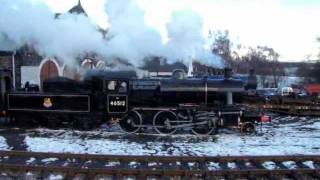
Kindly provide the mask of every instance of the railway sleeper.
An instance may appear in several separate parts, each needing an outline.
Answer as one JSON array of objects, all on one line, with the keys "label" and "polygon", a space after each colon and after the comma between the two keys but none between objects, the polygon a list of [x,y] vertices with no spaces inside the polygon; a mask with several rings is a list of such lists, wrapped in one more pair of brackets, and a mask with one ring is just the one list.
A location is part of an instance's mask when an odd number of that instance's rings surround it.
[{"label": "railway sleeper", "polygon": [[[119,177],[132,177],[132,179],[160,178],[165,176],[172,177],[177,177],[180,179],[189,179],[193,178],[198,179],[213,179],[213,177],[223,177],[226,179],[265,179],[264,177],[268,177],[267,179],[284,179],[282,178],[291,179],[317,179],[316,177],[312,176],[312,172],[298,171],[300,170],[292,171],[252,171],[248,170],[240,171],[214,171],[192,170],[151,170],[142,169],[132,170],[124,170],[110,171],[83,169],[85,170],[75,169],[63,170],[59,172],[59,168],[51,170],[47,168],[41,170],[41,167],[27,168],[21,168],[10,170],[6,170],[7,174],[3,174],[16,179],[23,179],[27,175],[37,177],[36,179],[44,179],[50,176],[55,175],[61,176],[65,179],[71,178],[84,179],[95,179],[100,176],[106,176],[114,178]],[[33,172],[29,175],[28,172]],[[35,170],[38,169],[39,171]]]},{"label": "railway sleeper", "polygon": [[[133,176],[139,179],[138,175],[143,173],[146,177],[171,176],[204,178],[206,177],[223,176],[232,175],[232,178],[242,178],[253,177],[269,176],[269,179],[279,179],[283,178],[294,179],[300,179],[304,177],[308,179],[319,179],[319,168],[307,168],[301,165],[301,162],[311,161],[315,162],[320,158],[317,156],[292,156],[278,157],[274,156],[266,157],[195,157],[141,157],[136,156],[128,157],[116,156],[112,157],[108,156],[60,154],[49,153],[21,152],[5,152],[1,152],[2,156],[8,156],[8,160],[0,162],[0,172],[15,172],[11,174],[18,178],[25,173],[30,172],[36,172],[32,174],[47,176],[49,174],[55,174],[75,176],[74,174],[82,174],[89,175],[93,172],[95,176],[102,174],[117,176],[115,175]],[[278,166],[272,169],[258,168],[258,165],[267,162],[276,162],[281,163],[293,161],[298,166],[294,169],[291,169],[286,166]],[[54,165],[50,164],[43,164],[41,160],[49,157],[54,157],[64,162],[68,162],[68,159],[76,159],[74,164],[68,164],[65,168],[58,164]],[[115,169],[111,169],[104,167],[105,162],[112,162],[117,161],[122,162]],[[219,168],[214,170],[207,169],[211,162],[218,162]],[[36,158],[32,164],[22,164],[32,157]],[[177,167],[165,167],[167,163],[177,164]],[[91,165],[84,166],[89,160]],[[242,165],[248,162],[250,162],[250,165]],[[22,162],[15,160],[22,159]]]}]

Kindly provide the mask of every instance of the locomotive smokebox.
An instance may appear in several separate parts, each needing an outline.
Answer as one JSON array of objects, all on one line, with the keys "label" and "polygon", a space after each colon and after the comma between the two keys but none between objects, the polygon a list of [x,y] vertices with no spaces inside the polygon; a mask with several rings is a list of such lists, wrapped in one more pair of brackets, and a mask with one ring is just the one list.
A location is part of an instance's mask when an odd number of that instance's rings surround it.
[{"label": "locomotive smokebox", "polygon": [[225,68],[224,71],[224,77],[226,80],[230,80],[232,77],[232,69],[230,68]]}]

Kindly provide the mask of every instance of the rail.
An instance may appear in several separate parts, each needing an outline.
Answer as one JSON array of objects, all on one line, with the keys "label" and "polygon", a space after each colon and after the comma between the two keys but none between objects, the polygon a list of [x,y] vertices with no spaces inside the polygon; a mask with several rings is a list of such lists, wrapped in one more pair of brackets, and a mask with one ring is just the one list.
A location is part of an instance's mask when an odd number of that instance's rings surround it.
[{"label": "rail", "polygon": [[210,179],[215,178],[233,179],[238,178],[255,179],[253,178],[278,179],[284,178],[299,179],[320,179],[320,155],[303,155],[281,156],[218,156],[214,157],[174,156],[133,156],[111,155],[78,154],[60,153],[25,152],[24,151],[0,151],[0,178],[7,177],[14,179],[24,179],[28,176],[32,176],[35,179],[48,179],[48,176],[57,175],[63,179],[70,179],[78,177],[82,177],[85,179],[96,179],[100,177],[108,177],[112,179],[125,179],[129,178],[134,179],[163,179],[167,178],[171,179],[192,178]]},{"label": "rail", "polygon": [[320,105],[289,105],[265,104],[256,104],[252,103],[254,104],[246,104],[244,105],[250,108],[259,109],[260,109],[264,111],[268,111],[278,113],[287,115],[304,116],[320,116]]}]

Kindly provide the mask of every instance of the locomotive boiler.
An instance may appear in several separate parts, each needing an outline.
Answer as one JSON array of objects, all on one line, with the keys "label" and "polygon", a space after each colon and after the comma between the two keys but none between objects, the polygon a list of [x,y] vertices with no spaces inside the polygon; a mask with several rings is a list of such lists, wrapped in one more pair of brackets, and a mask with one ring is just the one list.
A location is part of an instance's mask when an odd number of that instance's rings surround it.
[{"label": "locomotive boiler", "polygon": [[116,120],[124,131],[130,133],[135,133],[152,128],[158,133],[165,134],[171,134],[181,130],[190,130],[196,134],[210,134],[216,132],[218,127],[227,126],[235,127],[245,131],[253,131],[255,127],[255,123],[260,120],[260,114],[247,110],[243,107],[235,104],[241,101],[242,93],[244,93],[244,82],[232,79],[231,75],[231,71],[226,69],[224,79],[211,79],[206,77],[196,78],[191,77],[187,78],[182,76],[180,71],[173,72],[173,78],[137,78],[135,72],[131,71],[101,71],[89,72],[84,80],[80,81],[76,81],[62,77],[58,77],[47,80],[43,82],[41,91],[16,91],[10,90],[10,76],[7,74],[1,74],[1,93],[2,115],[13,120],[25,122],[30,120],[53,127],[57,126],[63,122],[67,122],[75,126],[86,129],[111,120]]}]

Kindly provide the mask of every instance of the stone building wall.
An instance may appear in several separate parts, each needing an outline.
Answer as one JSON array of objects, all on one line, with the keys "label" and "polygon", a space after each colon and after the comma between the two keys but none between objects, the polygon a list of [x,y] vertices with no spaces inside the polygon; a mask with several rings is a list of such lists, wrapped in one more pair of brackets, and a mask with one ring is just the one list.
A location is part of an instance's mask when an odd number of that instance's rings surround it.
[{"label": "stone building wall", "polygon": [[21,77],[21,67],[24,66],[30,66],[38,67],[41,62],[42,58],[41,56],[40,56],[34,51],[29,48],[24,47],[17,51],[14,56],[15,60],[15,70],[13,71],[12,66],[13,56],[14,52],[2,51],[0,51],[0,68],[7,69],[12,70],[10,71],[15,72],[15,73],[16,85],[15,83],[16,88],[20,88],[23,84],[21,82],[22,78]]},{"label": "stone building wall", "polygon": [[41,62],[44,58],[37,54],[37,53],[34,49],[27,47],[23,47],[17,51],[16,58],[19,62],[18,62],[20,66],[39,66]]},{"label": "stone building wall", "polygon": [[[1,51],[0,52],[0,68],[3,69],[7,69],[11,70],[12,73],[12,58],[13,52]],[[20,87],[20,81],[21,77],[20,72],[20,68],[16,66],[16,70],[15,68],[16,74],[16,87]]]}]

